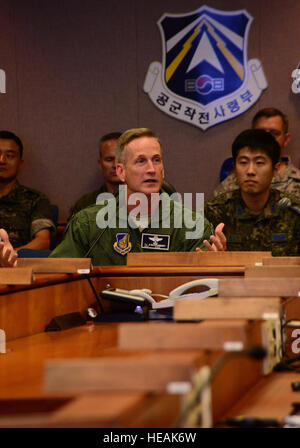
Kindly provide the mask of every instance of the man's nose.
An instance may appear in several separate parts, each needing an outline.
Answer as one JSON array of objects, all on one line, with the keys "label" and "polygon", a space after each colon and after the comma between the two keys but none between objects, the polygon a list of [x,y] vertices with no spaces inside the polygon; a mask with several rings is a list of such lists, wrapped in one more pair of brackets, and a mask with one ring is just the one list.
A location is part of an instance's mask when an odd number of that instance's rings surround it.
[{"label": "man's nose", "polygon": [[0,153],[0,161],[1,163],[5,163],[7,159],[6,158],[6,154],[4,153]]},{"label": "man's nose", "polygon": [[154,172],[155,171],[153,162],[151,161],[153,160],[148,160],[147,165],[147,171],[152,172]]},{"label": "man's nose", "polygon": [[248,165],[247,170],[247,174],[255,174],[255,164],[254,162],[250,162]]}]

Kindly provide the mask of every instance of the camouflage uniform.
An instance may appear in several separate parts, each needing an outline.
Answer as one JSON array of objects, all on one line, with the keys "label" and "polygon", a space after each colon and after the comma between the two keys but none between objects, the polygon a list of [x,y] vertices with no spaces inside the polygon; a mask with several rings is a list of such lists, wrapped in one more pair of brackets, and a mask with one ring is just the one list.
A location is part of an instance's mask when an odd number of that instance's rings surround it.
[{"label": "camouflage uniform", "polygon": [[0,226],[4,228],[8,233],[11,242],[13,247],[17,248],[30,242],[36,233],[43,229],[56,230],[52,220],[52,214],[50,202],[45,195],[35,190],[21,185],[17,182],[9,194],[0,198]]},{"label": "camouflage uniform", "polygon": [[227,250],[232,251],[271,251],[274,256],[294,256],[299,255],[300,247],[300,215],[290,209],[282,210],[277,206],[277,202],[283,197],[287,197],[291,199],[293,205],[299,207],[300,203],[300,199],[296,197],[277,190],[271,190],[267,204],[261,214],[257,215],[251,214],[242,199],[240,189],[238,189],[221,195],[205,204],[205,216],[215,225],[220,222],[224,222],[225,226],[223,231],[227,239]]},{"label": "camouflage uniform", "polygon": [[[271,183],[272,188],[292,194],[292,195],[300,197],[300,170],[296,168],[293,164],[289,163],[286,168],[279,172],[278,175],[274,176]],[[235,190],[239,188],[236,177],[234,173],[227,176],[219,185],[214,192],[214,197],[229,191]]]},{"label": "camouflage uniform", "polygon": [[[71,221],[64,239],[55,249],[51,254],[51,257],[85,257],[87,253],[92,246],[98,236],[101,235],[99,239],[88,256],[92,258],[93,265],[126,265],[126,256],[128,252],[144,252],[167,251],[173,252],[188,251],[194,251],[196,247],[206,250],[203,244],[203,239],[208,239],[213,232],[213,229],[208,221],[204,219],[204,231],[201,238],[191,239],[186,239],[186,233],[194,230],[183,224],[186,223],[186,216],[182,219],[183,225],[179,228],[174,228],[174,216],[178,212],[183,218],[184,207],[179,203],[169,199],[170,210],[162,212],[162,208],[159,206],[159,214],[158,227],[150,226],[144,229],[134,228],[128,223],[128,218],[126,208],[124,220],[118,206],[119,202],[118,198],[109,201],[116,201],[116,212],[114,216],[118,227],[112,228],[108,226],[103,230],[97,226],[96,220],[100,216],[106,216],[105,206],[95,205],[86,208],[75,215]],[[192,211],[192,220],[203,220],[202,215]],[[166,217],[170,217],[170,225],[168,229],[163,225],[163,221]],[[159,244],[162,240],[165,245]]]}]

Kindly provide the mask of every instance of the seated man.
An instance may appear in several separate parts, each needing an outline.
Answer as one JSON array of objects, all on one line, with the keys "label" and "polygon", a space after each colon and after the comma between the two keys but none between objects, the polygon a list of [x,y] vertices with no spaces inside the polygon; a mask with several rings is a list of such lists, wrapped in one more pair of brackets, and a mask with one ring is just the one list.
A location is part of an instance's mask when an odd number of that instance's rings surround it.
[{"label": "seated man", "polygon": [[[184,207],[178,202],[172,201],[168,195],[164,193],[164,199],[170,208],[163,209],[163,201],[159,201],[159,194],[164,176],[161,146],[160,142],[151,130],[144,128],[126,130],[118,140],[116,173],[124,184],[125,198],[112,196],[104,205],[96,205],[88,207],[76,214],[70,223],[64,239],[52,252],[51,257],[91,257],[94,265],[125,265],[127,252],[158,251],[191,251],[197,248],[204,250],[224,250],[225,240],[222,231],[222,223],[216,230],[216,235],[210,236],[212,231],[210,223],[201,215],[193,212],[190,221],[182,223],[181,227],[174,225],[176,218],[184,214]],[[137,193],[142,193],[141,203],[145,199],[145,207],[135,218],[132,213],[138,200],[133,195]],[[187,238],[187,232],[195,228],[202,219],[201,234],[192,239]],[[109,213],[113,209],[109,222],[104,223],[104,219]],[[208,243],[209,237],[213,244]]]},{"label": "seated man", "polygon": [[[273,108],[266,108],[259,111],[254,117],[252,121],[252,129],[263,129],[273,135],[279,144],[281,152],[279,162],[275,173],[271,183],[271,187],[294,195],[300,197],[300,170],[291,163],[283,161],[284,152],[290,141],[291,137],[290,133],[288,131],[288,118],[280,110]],[[234,190],[238,188],[238,183],[235,174],[233,173],[227,176],[214,191],[214,197],[225,192]]]},{"label": "seated man", "polygon": [[[214,224],[218,223],[221,218],[225,225],[223,230],[227,240],[227,250],[232,251],[271,251],[273,256],[292,256],[299,255],[300,247],[300,216],[293,207],[300,207],[300,198],[275,189],[271,189],[271,181],[277,171],[280,154],[280,146],[271,134],[261,129],[251,129],[243,132],[234,140],[232,147],[232,155],[234,162],[235,174],[239,186],[237,190],[224,193],[205,204],[205,216]],[[292,205],[285,209],[280,208],[278,203],[283,198],[289,198]]]},{"label": "seated man", "polygon": [[[122,133],[120,132],[112,132],[101,137],[99,144],[99,149],[98,166],[104,178],[104,182],[99,189],[91,193],[86,194],[79,199],[71,208],[71,216],[73,216],[79,211],[91,205],[95,205],[98,195],[105,192],[117,194],[119,185],[122,183],[116,173],[116,154],[117,142]],[[170,195],[176,192],[175,188],[170,184],[163,180],[162,190]]]},{"label": "seated man", "polygon": [[39,249],[50,249],[50,231],[55,231],[55,227],[52,221],[52,213],[50,203],[46,196],[39,192],[19,184],[17,177],[24,164],[22,157],[23,153],[23,145],[20,139],[14,133],[7,131],[0,131],[0,218],[2,226],[5,227],[13,246],[18,250],[22,248]]},{"label": "seated man", "polygon": [[103,136],[100,140],[99,146],[99,150],[98,165],[101,172],[104,178],[104,182],[99,189],[91,193],[86,194],[79,199],[73,206],[71,209],[71,215],[75,215],[79,211],[86,207],[91,205],[96,204],[97,196],[101,193],[106,192],[113,193],[117,190],[119,185],[121,182],[116,173],[116,157],[115,153],[117,145],[117,139],[121,136],[121,132],[113,132]]}]

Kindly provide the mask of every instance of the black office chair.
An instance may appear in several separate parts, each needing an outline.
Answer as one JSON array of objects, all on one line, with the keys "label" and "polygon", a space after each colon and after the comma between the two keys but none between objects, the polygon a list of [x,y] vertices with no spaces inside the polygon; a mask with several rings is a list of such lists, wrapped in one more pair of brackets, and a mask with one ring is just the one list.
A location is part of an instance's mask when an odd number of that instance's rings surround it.
[{"label": "black office chair", "polygon": [[232,172],[234,167],[233,162],[233,158],[231,157],[229,157],[225,159],[221,167],[220,172],[220,182],[221,182]]},{"label": "black office chair", "polygon": [[46,258],[50,255],[51,251],[52,250],[41,250],[26,248],[24,248],[17,251],[18,253],[18,257],[21,258]]},{"label": "black office chair", "polygon": [[55,226],[55,231],[52,231],[51,229],[50,245],[50,249],[52,250],[56,247],[57,243],[57,229],[58,221],[59,209],[57,205],[53,204],[51,204],[52,216],[52,220]]}]

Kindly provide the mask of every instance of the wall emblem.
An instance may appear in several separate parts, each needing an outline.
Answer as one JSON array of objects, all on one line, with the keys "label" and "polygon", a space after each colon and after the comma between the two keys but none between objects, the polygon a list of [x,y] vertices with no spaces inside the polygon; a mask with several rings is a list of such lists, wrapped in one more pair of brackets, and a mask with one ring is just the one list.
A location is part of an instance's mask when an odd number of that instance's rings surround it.
[{"label": "wall emblem", "polygon": [[235,117],[248,109],[258,100],[263,90],[267,88],[267,82],[260,61],[256,59],[247,60],[247,47],[249,30],[253,19],[246,10],[226,12],[203,6],[197,10],[183,15],[165,13],[157,23],[161,33],[163,52],[162,62],[151,62],[144,83],[144,90],[156,106],[164,112],[173,117],[199,127],[204,130],[219,123]]}]

